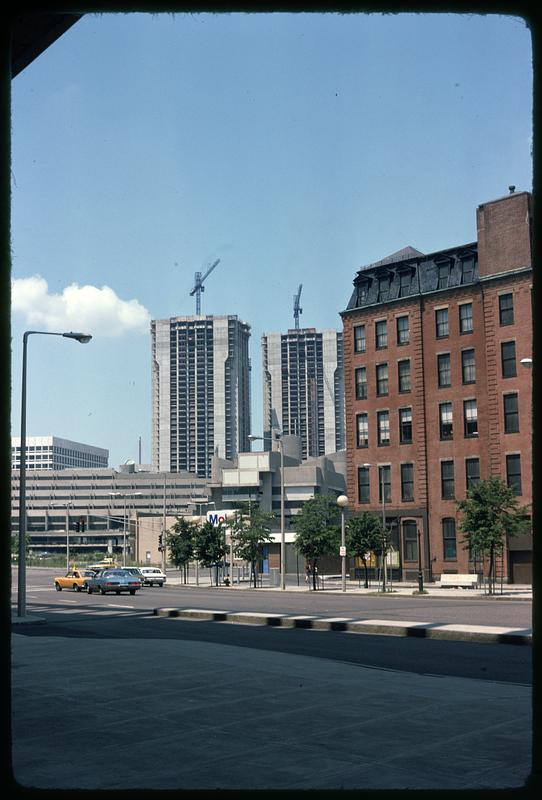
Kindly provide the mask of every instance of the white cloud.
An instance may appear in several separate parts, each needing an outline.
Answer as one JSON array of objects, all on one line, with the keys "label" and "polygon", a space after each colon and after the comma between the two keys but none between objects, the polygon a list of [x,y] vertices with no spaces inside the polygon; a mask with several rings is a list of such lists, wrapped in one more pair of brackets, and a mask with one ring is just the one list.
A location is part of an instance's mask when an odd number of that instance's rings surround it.
[{"label": "white cloud", "polygon": [[130,332],[147,333],[149,329],[150,317],[149,311],[135,299],[121,300],[109,286],[99,288],[91,285],[80,286],[74,283],[65,288],[61,294],[49,293],[48,284],[40,275],[12,280],[12,307],[14,312],[22,314],[28,324],[42,327],[46,330],[66,331],[75,330],[101,336],[114,337]]}]

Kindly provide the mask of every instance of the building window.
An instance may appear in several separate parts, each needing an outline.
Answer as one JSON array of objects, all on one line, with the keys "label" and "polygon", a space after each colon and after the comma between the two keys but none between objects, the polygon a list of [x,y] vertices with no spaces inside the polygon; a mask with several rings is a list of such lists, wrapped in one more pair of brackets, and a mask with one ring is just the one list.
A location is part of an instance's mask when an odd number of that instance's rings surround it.
[{"label": "building window", "polygon": [[356,428],[357,432],[357,448],[364,448],[368,447],[368,418],[367,413],[361,413],[356,416],[357,424]]},{"label": "building window", "polygon": [[406,271],[404,270],[399,273],[399,297],[407,296],[410,292],[411,286],[412,274],[410,270]]},{"label": "building window", "polygon": [[454,518],[444,518],[442,521],[443,543],[443,552],[444,560],[457,560],[456,526]]},{"label": "building window", "polygon": [[390,279],[389,275],[378,278],[378,302],[384,302],[388,300],[389,295],[390,283]]},{"label": "building window", "polygon": [[476,436],[478,432],[477,423],[477,403],[475,399],[464,400],[463,406],[464,408],[464,436],[469,437]]},{"label": "building window", "polygon": [[399,421],[400,443],[412,443],[412,412],[411,408],[403,408],[399,410]]},{"label": "building window", "polygon": [[463,384],[471,384],[476,382],[475,353],[475,349],[469,349],[467,350],[463,350],[461,354],[462,366],[462,380]]},{"label": "building window", "polygon": [[510,294],[499,295],[499,321],[501,326],[510,325],[514,323],[514,317],[513,296],[510,292]]},{"label": "building window", "polygon": [[436,334],[437,338],[446,338],[449,334],[449,324],[448,307],[443,309],[436,309],[435,314]]},{"label": "building window", "polygon": [[413,463],[403,463],[401,466],[401,491],[402,501],[409,502],[414,500],[414,478]]},{"label": "building window", "polygon": [[388,446],[390,443],[389,411],[379,411],[377,414],[378,436],[378,446]]},{"label": "building window", "polygon": [[388,364],[387,363],[383,364],[376,365],[377,396],[387,395],[389,383],[388,378]]},{"label": "building window", "polygon": [[383,349],[387,347],[387,320],[382,320],[375,323],[375,337],[376,349]]},{"label": "building window", "polygon": [[505,433],[512,433],[519,432],[518,394],[514,393],[504,395],[503,401],[504,403],[504,427]]},{"label": "building window", "polygon": [[521,474],[521,460],[519,454],[506,455],[506,468],[507,484],[510,489],[512,489],[515,495],[522,495]]},{"label": "building window", "polygon": [[441,461],[441,495],[442,499],[446,500],[455,499],[455,494],[454,464],[453,460],[448,460],[446,461]]},{"label": "building window", "polygon": [[[380,466],[378,472],[379,470],[379,502],[391,503],[391,466]],[[382,489],[384,489],[384,500],[382,496]]]},{"label": "building window", "polygon": [[453,417],[452,402],[447,402],[439,404],[439,418],[440,440],[449,440],[453,438]]},{"label": "building window", "polygon": [[367,301],[369,286],[369,281],[365,280],[359,284],[357,288],[357,305],[365,304]]},{"label": "building window", "polygon": [[474,267],[474,259],[467,259],[461,263],[461,284],[471,283],[473,281]]},{"label": "building window", "polygon": [[357,400],[367,399],[367,384],[366,367],[360,367],[355,370],[355,395]]},{"label": "building window", "polygon": [[503,378],[514,377],[517,375],[516,366],[516,356],[515,341],[501,342],[501,353],[502,375]]},{"label": "building window", "polygon": [[358,503],[370,503],[370,482],[369,467],[358,467]]},{"label": "building window", "polygon": [[473,330],[472,303],[469,302],[459,305],[459,329],[461,334],[472,332]]},{"label": "building window", "polygon": [[437,266],[438,272],[438,276],[437,289],[444,289],[448,287],[449,273],[449,264],[440,264]]},{"label": "building window", "polygon": [[398,362],[398,389],[400,393],[410,392],[411,388],[410,365],[410,359],[406,359]]},{"label": "building window", "polygon": [[404,561],[414,562],[418,561],[418,544],[417,527],[415,521],[405,521],[403,524],[403,549]]},{"label": "building window", "polygon": [[465,460],[466,470],[466,485],[467,491],[475,486],[480,480],[480,467],[478,458],[470,458]]},{"label": "building window", "polygon": [[354,352],[359,353],[365,352],[366,348],[366,344],[365,325],[358,325],[354,327]]},{"label": "building window", "polygon": [[397,345],[401,346],[408,344],[410,340],[409,333],[409,316],[402,316],[397,318],[396,322],[397,334]]},{"label": "building window", "polygon": [[439,388],[451,386],[451,366],[450,353],[438,355],[438,384]]}]

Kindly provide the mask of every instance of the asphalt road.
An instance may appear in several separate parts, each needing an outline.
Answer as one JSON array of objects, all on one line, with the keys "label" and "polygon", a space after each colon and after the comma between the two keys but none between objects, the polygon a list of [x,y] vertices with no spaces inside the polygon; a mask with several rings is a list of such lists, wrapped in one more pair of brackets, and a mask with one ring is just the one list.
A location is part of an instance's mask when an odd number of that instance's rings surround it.
[{"label": "asphalt road", "polygon": [[300,612],[361,614],[412,618],[417,608],[423,619],[471,621],[474,612],[497,625],[512,611],[514,624],[530,625],[530,602],[471,600],[348,597],[220,589],[144,588],[133,597],[54,591],[51,572],[28,570],[28,612],[45,620],[45,624],[16,624],[12,634],[12,766],[17,787],[74,791],[81,789],[175,789],[179,790],[344,789],[497,789],[523,786],[531,771],[531,648],[513,645],[447,641],[197,621],[153,616],[153,609],[164,605]]},{"label": "asphalt road", "polygon": [[[57,570],[37,568],[27,570],[27,610],[59,604],[81,608],[99,603],[104,606],[119,605],[143,611],[163,606],[217,609],[227,611],[265,611],[278,613],[350,616],[357,618],[408,620],[435,623],[449,623],[526,628],[532,627],[532,603],[524,600],[489,598],[477,596],[470,598],[462,593],[457,597],[416,596],[412,595],[400,596],[393,595],[377,596],[332,593],[328,591],[279,592],[260,589],[234,589],[222,587],[191,587],[187,586],[143,587],[133,598],[129,594],[98,596],[68,591],[56,592],[53,588],[53,576],[62,572]],[[12,584],[16,590],[16,570]]]}]

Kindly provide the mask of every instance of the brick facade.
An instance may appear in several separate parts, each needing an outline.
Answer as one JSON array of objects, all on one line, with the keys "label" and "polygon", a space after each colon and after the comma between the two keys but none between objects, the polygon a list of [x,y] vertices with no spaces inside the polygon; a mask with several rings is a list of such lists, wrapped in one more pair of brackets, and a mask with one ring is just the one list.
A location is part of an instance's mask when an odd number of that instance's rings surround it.
[{"label": "brick facade", "polygon": [[[532,501],[531,406],[531,371],[519,362],[532,354],[530,195],[523,191],[480,206],[477,215],[479,241],[425,256],[411,248],[359,271],[354,281],[354,294],[343,317],[348,497],[352,511],[370,510],[382,515],[380,486],[381,468],[389,468],[390,486],[384,509],[397,553],[397,578],[413,578],[418,568],[417,531],[421,534],[421,559],[427,580],[446,572],[467,572],[481,569],[462,546],[456,502],[466,496],[468,474],[483,479],[492,474],[521,484],[518,502],[528,506]],[[522,542],[512,542],[501,567],[505,580],[530,581],[531,537],[522,537]],[[358,334],[364,325],[365,350]],[[361,468],[363,487],[357,484]],[[365,388],[359,386],[362,377],[366,378]],[[411,376],[405,378],[407,361]],[[403,379],[399,384],[400,361]]]}]

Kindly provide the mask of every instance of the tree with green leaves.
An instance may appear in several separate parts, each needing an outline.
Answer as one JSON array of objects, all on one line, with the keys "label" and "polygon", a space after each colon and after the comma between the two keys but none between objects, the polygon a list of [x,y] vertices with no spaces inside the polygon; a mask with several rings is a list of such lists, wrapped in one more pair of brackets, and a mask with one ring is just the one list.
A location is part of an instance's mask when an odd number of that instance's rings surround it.
[{"label": "tree with green leaves", "polygon": [[352,517],[347,521],[346,530],[346,537],[347,553],[352,556],[360,558],[363,562],[365,573],[365,588],[368,588],[368,570],[367,557],[372,552],[378,552],[382,551],[383,537],[382,524],[379,518],[371,512],[365,511],[359,515]]},{"label": "tree with green leaves", "polygon": [[317,494],[305,503],[300,513],[295,518],[296,536],[293,547],[310,563],[313,581],[313,589],[317,589],[316,575],[317,565],[320,558],[327,555],[338,554],[340,543],[340,512],[334,496],[327,494]]},{"label": "tree with green leaves", "polygon": [[[223,524],[214,525],[207,520],[203,525],[194,527],[194,554],[197,560],[205,567],[211,567],[216,566],[223,561],[226,553],[225,534]],[[216,574],[216,585],[218,585],[218,568]]]},{"label": "tree with green leaves", "polygon": [[493,595],[495,586],[495,557],[503,553],[507,536],[511,537],[530,531],[530,523],[527,506],[519,506],[515,493],[497,476],[491,476],[485,480],[481,480],[468,490],[466,499],[458,502],[457,507],[462,514],[459,527],[464,536],[465,549],[484,557],[489,556],[488,579],[489,593]]},{"label": "tree with green leaves", "polygon": [[166,538],[166,543],[172,563],[178,568],[183,570],[184,583],[187,584],[187,570],[189,562],[194,559],[195,524],[188,521],[186,517],[177,517],[176,521],[169,531]]},{"label": "tree with green leaves", "polygon": [[263,548],[266,543],[273,541],[273,537],[271,533],[271,523],[274,518],[274,514],[262,511],[256,503],[241,503],[235,511],[233,519],[228,523],[231,530],[234,553],[251,564],[251,572],[254,588],[257,588],[257,565],[263,556]]}]

